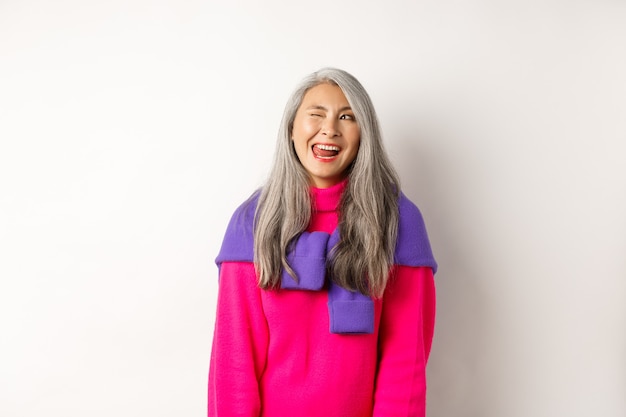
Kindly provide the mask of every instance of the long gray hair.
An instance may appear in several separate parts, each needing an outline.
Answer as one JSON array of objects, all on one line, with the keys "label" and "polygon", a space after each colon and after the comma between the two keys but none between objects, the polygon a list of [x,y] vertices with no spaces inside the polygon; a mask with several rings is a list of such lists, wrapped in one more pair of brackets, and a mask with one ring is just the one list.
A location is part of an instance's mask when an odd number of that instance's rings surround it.
[{"label": "long gray hair", "polygon": [[327,267],[332,280],[342,287],[376,297],[382,296],[392,266],[398,227],[398,199],[400,188],[398,177],[389,160],[383,146],[378,120],[370,97],[357,79],[345,71],[333,68],[324,68],[304,78],[288,100],[279,130],[274,164],[267,181],[261,191],[255,217],[254,240],[254,260],[261,288],[270,289],[279,288],[283,267],[292,277],[297,278],[286,257],[291,245],[308,226],[312,213],[309,176],[297,157],[292,140],[293,121],[305,94],[312,88],[323,83],[339,86],[348,100],[360,129],[360,143],[358,153],[348,170],[348,181],[339,206],[339,225],[340,241],[332,251]]}]

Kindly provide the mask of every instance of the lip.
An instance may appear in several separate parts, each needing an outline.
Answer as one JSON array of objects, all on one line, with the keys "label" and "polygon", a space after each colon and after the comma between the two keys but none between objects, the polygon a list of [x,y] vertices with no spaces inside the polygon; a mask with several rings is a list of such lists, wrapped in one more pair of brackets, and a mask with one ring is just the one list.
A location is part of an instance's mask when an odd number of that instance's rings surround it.
[{"label": "lip", "polygon": [[[314,143],[310,148],[312,154],[315,160],[325,163],[332,162],[336,160],[342,151],[342,148],[336,144],[332,143],[326,143],[320,142],[318,143]],[[331,146],[337,148],[339,148],[336,155],[329,157],[323,157],[316,155],[313,149],[313,148],[318,145],[327,146]]]}]

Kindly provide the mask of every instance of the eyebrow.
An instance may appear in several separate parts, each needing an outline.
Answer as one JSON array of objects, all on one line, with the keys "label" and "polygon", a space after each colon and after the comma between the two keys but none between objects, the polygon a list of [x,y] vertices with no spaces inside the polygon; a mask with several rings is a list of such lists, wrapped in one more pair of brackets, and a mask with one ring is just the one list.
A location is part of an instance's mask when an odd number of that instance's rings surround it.
[{"label": "eyebrow", "polygon": [[[325,107],[321,105],[314,105],[307,107],[307,110],[322,110],[327,111],[329,110]],[[350,106],[345,106],[341,108],[340,107],[339,112],[340,112],[348,110],[352,110]]]}]

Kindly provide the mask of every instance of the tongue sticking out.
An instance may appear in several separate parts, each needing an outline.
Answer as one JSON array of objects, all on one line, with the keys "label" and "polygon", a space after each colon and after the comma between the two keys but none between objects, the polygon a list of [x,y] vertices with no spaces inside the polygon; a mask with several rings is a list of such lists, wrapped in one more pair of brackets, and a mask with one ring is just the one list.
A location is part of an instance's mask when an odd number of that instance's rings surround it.
[{"label": "tongue sticking out", "polygon": [[323,149],[316,145],[317,146],[313,146],[313,152],[316,156],[321,157],[331,157],[336,156],[339,152],[340,151],[336,150]]}]

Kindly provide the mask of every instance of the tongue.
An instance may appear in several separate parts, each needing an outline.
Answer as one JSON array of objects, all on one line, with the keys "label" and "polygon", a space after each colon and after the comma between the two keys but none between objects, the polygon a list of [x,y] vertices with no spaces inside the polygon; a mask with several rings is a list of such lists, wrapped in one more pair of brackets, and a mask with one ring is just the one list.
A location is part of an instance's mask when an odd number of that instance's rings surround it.
[{"label": "tongue", "polygon": [[338,154],[338,152],[333,150],[325,150],[321,149],[314,145],[313,150],[313,151],[316,156],[325,157],[330,157],[334,156]]}]

